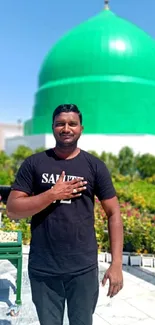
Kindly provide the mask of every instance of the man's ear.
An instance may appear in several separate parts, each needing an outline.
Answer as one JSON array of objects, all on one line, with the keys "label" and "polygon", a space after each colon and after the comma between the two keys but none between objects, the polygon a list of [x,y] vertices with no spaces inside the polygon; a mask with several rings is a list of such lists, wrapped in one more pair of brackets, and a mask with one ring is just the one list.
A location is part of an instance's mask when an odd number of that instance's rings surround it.
[{"label": "man's ear", "polygon": [[84,128],[85,127],[81,125],[81,134],[83,132]]}]

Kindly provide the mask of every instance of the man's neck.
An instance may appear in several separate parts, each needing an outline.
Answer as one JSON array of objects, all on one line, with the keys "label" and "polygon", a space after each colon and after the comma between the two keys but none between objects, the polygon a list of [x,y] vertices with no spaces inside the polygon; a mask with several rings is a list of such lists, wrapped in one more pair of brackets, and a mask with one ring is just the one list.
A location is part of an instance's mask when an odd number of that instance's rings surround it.
[{"label": "man's neck", "polygon": [[77,148],[77,146],[65,148],[62,148],[56,145],[57,146],[53,149],[55,153],[59,158],[66,159],[71,159],[75,157],[79,154],[80,150],[81,149]]}]

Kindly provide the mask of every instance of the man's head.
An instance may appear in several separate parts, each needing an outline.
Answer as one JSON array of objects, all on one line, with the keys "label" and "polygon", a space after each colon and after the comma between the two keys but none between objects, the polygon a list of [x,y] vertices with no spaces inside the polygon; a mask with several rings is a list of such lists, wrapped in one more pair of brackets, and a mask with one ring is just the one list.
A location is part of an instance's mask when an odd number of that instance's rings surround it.
[{"label": "man's head", "polygon": [[83,129],[82,122],[82,115],[77,106],[73,104],[65,104],[57,107],[53,113],[53,124],[52,126],[57,145],[61,146],[62,147],[70,147],[74,145],[76,145],[78,140],[81,135]]}]

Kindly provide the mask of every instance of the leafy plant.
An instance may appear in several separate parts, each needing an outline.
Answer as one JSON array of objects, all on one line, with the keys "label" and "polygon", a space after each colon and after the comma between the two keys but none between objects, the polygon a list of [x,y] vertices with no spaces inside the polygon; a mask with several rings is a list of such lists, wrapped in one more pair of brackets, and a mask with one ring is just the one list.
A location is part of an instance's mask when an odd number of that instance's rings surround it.
[{"label": "leafy plant", "polygon": [[3,217],[3,225],[2,230],[6,231],[10,230],[13,231],[17,230],[22,232],[22,240],[23,244],[30,244],[31,234],[30,229],[30,225],[27,221],[27,219],[22,219],[18,222],[12,221],[5,215]]},{"label": "leafy plant", "polygon": [[[141,253],[155,253],[155,216],[149,215],[145,212],[141,213],[139,209],[134,207],[129,203],[125,202],[120,204],[121,211],[121,215],[123,220],[124,232],[124,251],[130,252]],[[95,205],[95,224],[96,234],[98,245],[99,250],[109,251],[108,225],[107,218],[100,205],[99,201],[96,198]]]}]

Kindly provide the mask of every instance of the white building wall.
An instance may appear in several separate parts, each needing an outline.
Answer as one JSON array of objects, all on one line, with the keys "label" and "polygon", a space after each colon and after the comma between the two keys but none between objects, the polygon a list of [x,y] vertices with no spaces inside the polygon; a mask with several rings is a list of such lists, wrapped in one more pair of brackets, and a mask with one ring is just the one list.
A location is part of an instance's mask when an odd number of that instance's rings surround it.
[{"label": "white building wall", "polygon": [[154,155],[155,155],[155,136],[145,135],[139,135],[141,136],[133,135],[85,135],[80,139],[79,144],[79,146],[87,151],[88,150],[94,150],[100,154],[102,151],[109,152],[116,154],[124,147],[127,146],[133,149],[134,152],[142,154],[146,153],[150,153]]},{"label": "white building wall", "polygon": [[[99,155],[103,151],[110,152],[114,154],[118,154],[118,153],[123,147],[127,146],[133,149],[134,153],[141,153],[139,154],[150,153],[155,155],[155,136],[145,135],[138,136],[134,135],[125,136],[119,135],[82,135],[79,141],[78,146],[82,149],[87,151],[90,150],[95,150]],[[44,134],[40,135],[28,136],[17,137],[6,139],[5,144],[5,149],[6,153],[10,155],[16,150],[19,145],[24,145],[29,147],[33,150],[40,147],[45,147],[46,149],[51,148],[55,146],[55,140],[52,134]]]},{"label": "white building wall", "polygon": [[19,136],[8,139],[5,140],[5,152],[9,155],[11,155],[19,146],[23,145],[28,147],[34,150],[38,148],[42,147],[46,148],[46,135],[34,135],[32,136]]},{"label": "white building wall", "polygon": [[0,150],[4,150],[5,148],[5,143],[6,139],[11,138],[17,136],[22,136],[23,134],[23,125],[16,123],[18,124],[0,123]]}]

